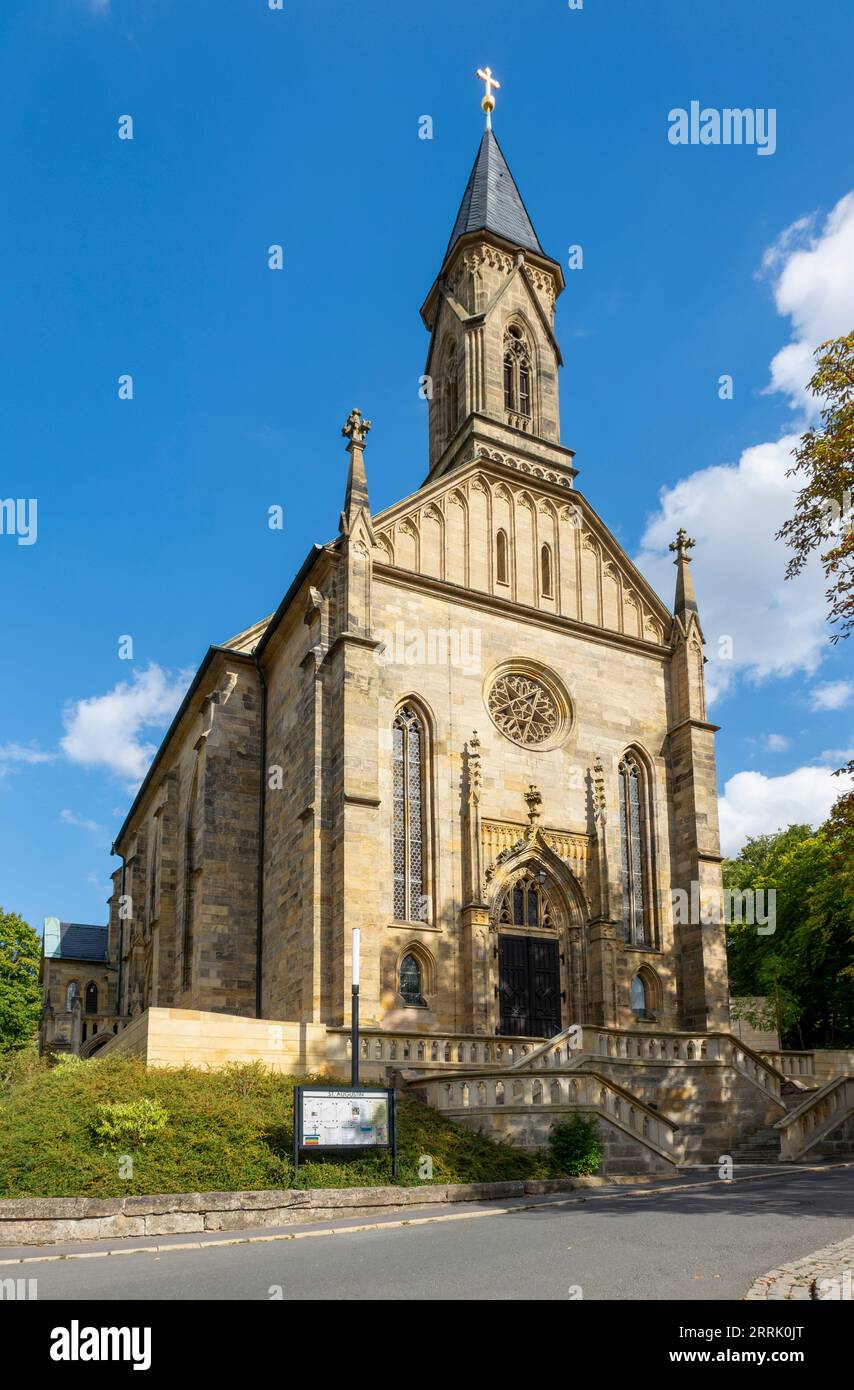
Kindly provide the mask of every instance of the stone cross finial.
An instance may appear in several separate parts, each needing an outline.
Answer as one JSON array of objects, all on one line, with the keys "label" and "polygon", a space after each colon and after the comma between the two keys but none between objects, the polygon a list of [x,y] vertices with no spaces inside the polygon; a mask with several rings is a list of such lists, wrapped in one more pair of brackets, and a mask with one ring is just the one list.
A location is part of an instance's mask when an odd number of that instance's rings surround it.
[{"label": "stone cross finial", "polygon": [[676,540],[670,543],[669,548],[671,552],[676,552],[676,559],[673,563],[677,563],[681,560],[690,560],[691,558],[686,552],[697,544],[695,539],[689,537],[684,528],[680,527],[677,533]]},{"label": "stone cross finial", "polygon": [[485,83],[485,93],[481,103],[486,116],[486,128],[491,129],[491,114],[495,107],[495,99],[492,93],[492,89],[500,89],[500,83],[493,77],[490,67],[477,69],[476,77]]},{"label": "stone cross finial", "polygon": [[532,831],[541,815],[542,796],[536,785],[531,784],[528,791],[525,794],[524,798],[528,807],[528,817],[530,825]]},{"label": "stone cross finial", "polygon": [[363,418],[360,409],[354,408],[349,414],[341,433],[353,444],[364,445],[366,437],[372,426],[370,421]]}]

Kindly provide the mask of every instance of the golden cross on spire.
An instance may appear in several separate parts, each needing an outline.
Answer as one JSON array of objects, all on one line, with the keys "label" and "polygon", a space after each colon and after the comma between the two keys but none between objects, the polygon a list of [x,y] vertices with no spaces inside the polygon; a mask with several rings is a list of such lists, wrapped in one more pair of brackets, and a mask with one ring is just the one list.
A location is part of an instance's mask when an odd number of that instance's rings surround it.
[{"label": "golden cross on spire", "polygon": [[485,83],[485,93],[481,103],[483,109],[486,115],[486,128],[491,129],[491,113],[495,107],[495,99],[492,93],[492,89],[500,89],[500,83],[492,76],[491,67],[477,69],[476,77]]}]

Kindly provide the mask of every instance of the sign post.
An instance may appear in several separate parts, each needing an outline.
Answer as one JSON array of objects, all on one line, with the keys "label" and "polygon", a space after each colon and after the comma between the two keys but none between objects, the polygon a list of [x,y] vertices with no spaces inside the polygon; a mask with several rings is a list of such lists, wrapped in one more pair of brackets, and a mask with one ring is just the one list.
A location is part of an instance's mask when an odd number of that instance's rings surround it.
[{"label": "sign post", "polygon": [[393,1179],[397,1180],[397,1154],[394,1089],[385,1087],[343,1088],[330,1085],[299,1085],[294,1089],[294,1169],[298,1173],[300,1151],[310,1151],[325,1154],[353,1154],[367,1150],[390,1149],[392,1154]]}]

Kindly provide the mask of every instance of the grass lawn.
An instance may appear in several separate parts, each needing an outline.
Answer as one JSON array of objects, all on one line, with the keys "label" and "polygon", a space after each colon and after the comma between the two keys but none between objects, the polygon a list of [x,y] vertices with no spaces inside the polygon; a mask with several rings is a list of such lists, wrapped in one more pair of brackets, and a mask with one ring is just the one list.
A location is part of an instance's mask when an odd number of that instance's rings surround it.
[{"label": "grass lawn", "polygon": [[[147,1070],[137,1059],[116,1057],[52,1064],[29,1053],[0,1055],[0,1197],[120,1196],[142,1194],[390,1184],[391,1158],[382,1152],[345,1162],[300,1161],[299,1181],[295,1182],[292,1159],[294,1085],[331,1078],[278,1076],[255,1064],[210,1072],[193,1068]],[[533,1155],[461,1129],[412,1096],[397,1099],[399,1183],[499,1181],[549,1176],[548,1155]],[[125,1143],[117,1147],[96,1139],[92,1129],[99,1105],[143,1099],[159,1102],[168,1114],[164,1130],[134,1150]],[[421,1155],[432,1158],[432,1179],[418,1178]],[[133,1176],[120,1176],[120,1159],[131,1152]]]}]

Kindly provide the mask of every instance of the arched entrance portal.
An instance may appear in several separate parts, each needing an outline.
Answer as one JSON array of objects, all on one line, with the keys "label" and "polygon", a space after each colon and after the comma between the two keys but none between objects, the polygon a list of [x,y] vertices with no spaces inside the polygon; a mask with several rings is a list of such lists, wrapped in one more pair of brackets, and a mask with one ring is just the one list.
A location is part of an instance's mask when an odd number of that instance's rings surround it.
[{"label": "arched entrance portal", "polygon": [[552,1036],[564,1026],[562,1005],[567,994],[561,983],[561,939],[565,925],[556,890],[545,869],[534,864],[517,874],[497,898],[495,926],[498,934],[498,1007],[497,1032],[503,1036]]}]

